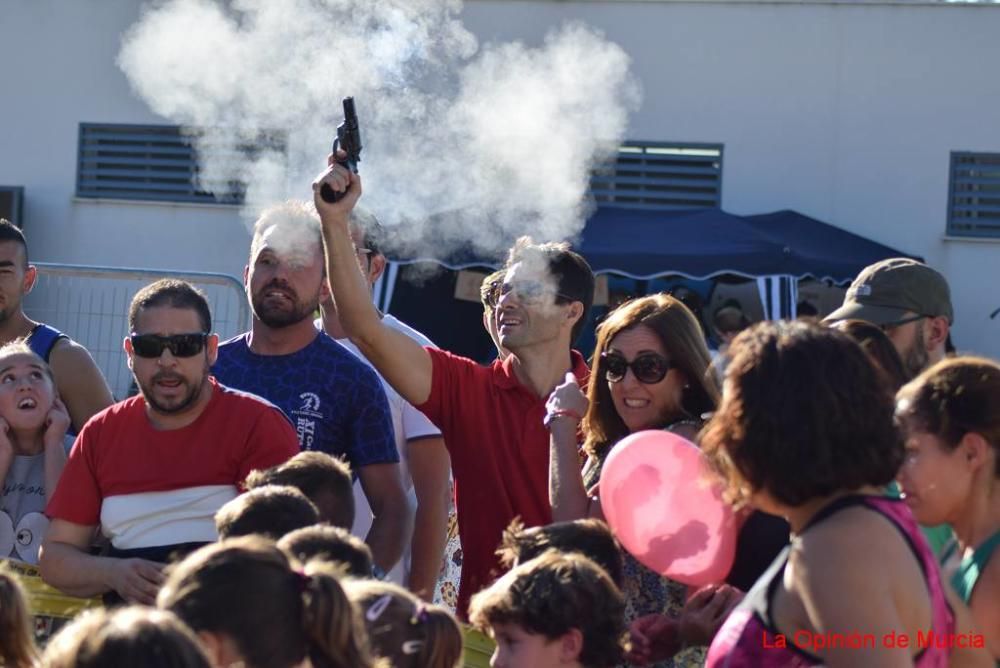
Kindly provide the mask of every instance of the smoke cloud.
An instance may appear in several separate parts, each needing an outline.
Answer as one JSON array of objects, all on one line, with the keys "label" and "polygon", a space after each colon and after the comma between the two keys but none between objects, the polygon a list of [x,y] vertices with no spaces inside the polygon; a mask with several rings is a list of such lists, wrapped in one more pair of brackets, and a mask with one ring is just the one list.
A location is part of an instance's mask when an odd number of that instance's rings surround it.
[{"label": "smoke cloud", "polygon": [[592,29],[577,23],[556,27],[535,48],[521,43],[481,44],[460,22],[461,1],[452,0],[236,0],[169,0],[149,6],[124,36],[118,63],[139,95],[156,112],[186,127],[208,129],[195,135],[203,187],[216,193],[233,180],[248,183],[246,214],[253,219],[265,207],[290,198],[311,199],[310,181],[321,171],[342,115],[341,98],[355,96],[364,144],[360,169],[365,185],[364,204],[415,251],[468,245],[498,257],[516,235],[531,234],[538,240],[561,240],[578,234],[588,211],[586,196],[591,168],[612,156],[624,136],[628,113],[639,104],[639,86],[629,72],[629,59],[623,50]]}]

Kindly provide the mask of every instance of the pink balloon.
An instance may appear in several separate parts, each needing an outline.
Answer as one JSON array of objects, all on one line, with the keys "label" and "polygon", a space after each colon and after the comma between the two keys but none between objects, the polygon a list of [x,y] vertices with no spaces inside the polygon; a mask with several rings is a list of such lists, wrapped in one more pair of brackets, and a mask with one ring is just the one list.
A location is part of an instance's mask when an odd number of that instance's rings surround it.
[{"label": "pink balloon", "polygon": [[667,431],[641,431],[626,437],[613,448],[602,469],[599,487],[599,493],[604,515],[622,545],[642,563],[660,574],[689,585],[699,586],[724,580],[733,564],[737,531],[734,515],[729,505],[722,500],[721,486],[711,473],[698,447],[682,437]]}]

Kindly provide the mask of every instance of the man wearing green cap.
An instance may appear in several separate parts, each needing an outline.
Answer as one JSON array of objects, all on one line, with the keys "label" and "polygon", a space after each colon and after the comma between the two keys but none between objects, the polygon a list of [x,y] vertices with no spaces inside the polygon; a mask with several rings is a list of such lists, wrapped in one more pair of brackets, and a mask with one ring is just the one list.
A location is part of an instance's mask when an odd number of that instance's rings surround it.
[{"label": "man wearing green cap", "polygon": [[[892,258],[867,266],[857,277],[848,289],[842,306],[827,316],[823,321],[830,322],[851,319],[863,320],[881,327],[895,346],[911,378],[945,357],[950,325],[954,322],[948,282],[941,274],[923,263],[907,258]],[[935,527],[922,527],[924,534],[936,554],[940,555],[952,538],[952,531],[946,523]],[[898,497],[898,487],[892,482],[889,492]]]},{"label": "man wearing green cap", "polygon": [[953,311],[947,281],[941,274],[923,263],[907,258],[891,258],[866,267],[857,277],[847,291],[843,305],[825,318],[826,323],[855,318],[880,326],[893,343],[910,375],[914,376],[932,364],[944,358],[950,327],[953,321]]}]

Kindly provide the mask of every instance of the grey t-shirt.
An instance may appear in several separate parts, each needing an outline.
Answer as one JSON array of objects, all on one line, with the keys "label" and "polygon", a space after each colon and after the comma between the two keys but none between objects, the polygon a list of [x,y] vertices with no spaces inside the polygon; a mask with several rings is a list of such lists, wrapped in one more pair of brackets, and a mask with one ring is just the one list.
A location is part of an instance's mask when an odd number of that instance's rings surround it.
[{"label": "grey t-shirt", "polygon": [[49,521],[44,514],[46,498],[44,486],[44,454],[28,456],[15,456],[3,484],[2,495],[0,499],[0,558],[9,558],[37,565],[39,548]]}]

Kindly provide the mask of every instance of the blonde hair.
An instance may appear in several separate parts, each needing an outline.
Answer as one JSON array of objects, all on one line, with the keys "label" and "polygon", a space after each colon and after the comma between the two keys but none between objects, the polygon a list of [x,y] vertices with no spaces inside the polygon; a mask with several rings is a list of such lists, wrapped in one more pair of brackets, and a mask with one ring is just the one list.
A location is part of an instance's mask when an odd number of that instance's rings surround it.
[{"label": "blonde hair", "polygon": [[9,570],[7,566],[0,561],[0,664],[6,668],[28,668],[35,665],[38,658],[38,652],[32,632],[32,621],[27,602],[27,595],[17,575]]}]

